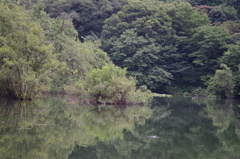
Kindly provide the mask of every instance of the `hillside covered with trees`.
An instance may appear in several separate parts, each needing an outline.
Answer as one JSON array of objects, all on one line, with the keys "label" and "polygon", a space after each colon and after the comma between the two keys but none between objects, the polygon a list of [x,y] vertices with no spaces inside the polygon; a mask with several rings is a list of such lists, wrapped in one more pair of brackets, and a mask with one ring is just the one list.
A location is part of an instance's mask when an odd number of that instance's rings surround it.
[{"label": "hillside covered with trees", "polygon": [[82,96],[90,96],[95,103],[106,102],[121,104],[131,103],[140,100],[145,103],[150,93],[149,89],[154,92],[198,96],[207,96],[214,95],[226,98],[238,97],[240,92],[240,64],[240,1],[232,0],[227,1],[219,0],[99,0],[0,0],[0,94],[23,99],[32,99],[42,92],[78,94]]}]

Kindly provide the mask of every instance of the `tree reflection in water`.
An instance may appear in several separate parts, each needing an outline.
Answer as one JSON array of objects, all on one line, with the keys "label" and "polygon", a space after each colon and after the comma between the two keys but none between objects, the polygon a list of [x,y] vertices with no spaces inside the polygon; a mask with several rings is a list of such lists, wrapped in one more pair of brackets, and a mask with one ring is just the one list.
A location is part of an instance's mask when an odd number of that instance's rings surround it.
[{"label": "tree reflection in water", "polygon": [[1,113],[0,118],[1,123],[0,130],[0,159],[6,159],[10,158],[21,159],[67,159],[69,155],[77,144],[85,147],[95,145],[97,144],[97,139],[104,141],[108,141],[119,138],[123,138],[123,130],[133,131],[134,127],[134,123],[139,123],[144,124],[145,120],[151,116],[152,111],[149,107],[139,106],[131,106],[124,109],[119,109],[118,107],[108,106],[103,106],[96,108],[96,106],[84,105],[79,104],[71,99],[70,98],[62,99],[58,97],[53,97],[33,102],[24,101],[20,102],[18,101],[0,100],[0,106]]},{"label": "tree reflection in water", "polygon": [[[130,106],[125,108],[121,108],[112,106],[94,106],[78,104],[77,99],[68,98],[51,97],[33,102],[10,101],[3,99],[0,100],[0,159],[6,159],[10,158],[19,159],[122,159],[147,159],[145,158],[157,159],[161,158],[166,159],[201,159],[205,158],[214,159],[238,159],[240,156],[240,109],[239,104],[232,100],[216,100],[176,98],[155,98],[151,107],[145,106]],[[159,138],[149,138],[149,136],[156,136]]]}]

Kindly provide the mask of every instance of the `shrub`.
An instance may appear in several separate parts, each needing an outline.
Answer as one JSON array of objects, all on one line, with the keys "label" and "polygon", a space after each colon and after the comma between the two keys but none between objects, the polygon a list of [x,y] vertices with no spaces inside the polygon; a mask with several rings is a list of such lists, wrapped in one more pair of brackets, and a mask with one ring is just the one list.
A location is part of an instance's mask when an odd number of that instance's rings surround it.
[{"label": "shrub", "polygon": [[230,68],[227,65],[223,64],[220,66],[224,69],[218,70],[217,69],[213,77],[211,78],[207,89],[208,89],[209,92],[214,94],[218,96],[229,98],[232,98],[233,94],[233,90],[235,86],[235,82],[234,84],[232,77],[232,72]]},{"label": "shrub", "polygon": [[89,93],[90,98],[92,98],[95,103],[107,103],[123,105],[137,103],[147,103],[151,97],[151,93],[148,89],[141,87],[139,88],[141,89],[136,89],[136,85],[137,81],[134,78],[130,77],[126,77],[126,69],[123,69],[112,64],[107,64],[109,65],[105,65],[102,69],[95,69],[89,73],[87,75],[85,79],[84,85],[84,89]]}]

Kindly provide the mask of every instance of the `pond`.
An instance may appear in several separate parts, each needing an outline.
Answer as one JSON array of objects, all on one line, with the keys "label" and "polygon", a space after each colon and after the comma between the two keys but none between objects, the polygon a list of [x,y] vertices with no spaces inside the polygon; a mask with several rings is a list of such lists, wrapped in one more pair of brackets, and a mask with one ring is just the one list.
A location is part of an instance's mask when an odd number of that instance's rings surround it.
[{"label": "pond", "polygon": [[232,159],[239,159],[240,155],[240,102],[236,100],[202,99],[180,98],[155,98],[150,106],[132,106],[126,107],[102,106],[92,106],[79,104],[78,99],[71,97],[54,97],[52,96],[32,102],[14,101],[0,98],[0,159],[161,159]]}]

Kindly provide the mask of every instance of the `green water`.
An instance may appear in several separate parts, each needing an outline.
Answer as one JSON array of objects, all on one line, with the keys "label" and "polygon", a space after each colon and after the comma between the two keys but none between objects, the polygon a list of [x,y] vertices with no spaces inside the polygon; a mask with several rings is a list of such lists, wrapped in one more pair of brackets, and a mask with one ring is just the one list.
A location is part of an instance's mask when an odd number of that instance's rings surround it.
[{"label": "green water", "polygon": [[240,103],[235,100],[221,100],[178,98],[155,98],[151,106],[137,106],[125,107],[103,106],[91,106],[78,104],[78,99],[70,97],[48,97],[34,102],[22,102],[4,99],[0,99],[0,159],[239,159],[240,155]]}]

